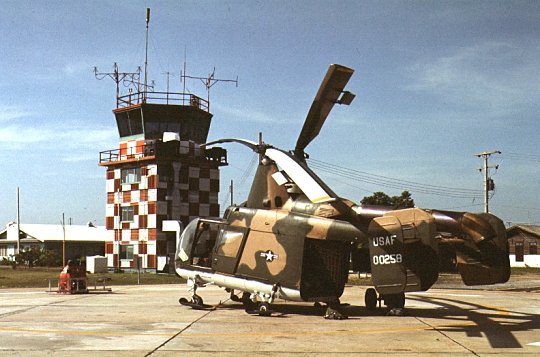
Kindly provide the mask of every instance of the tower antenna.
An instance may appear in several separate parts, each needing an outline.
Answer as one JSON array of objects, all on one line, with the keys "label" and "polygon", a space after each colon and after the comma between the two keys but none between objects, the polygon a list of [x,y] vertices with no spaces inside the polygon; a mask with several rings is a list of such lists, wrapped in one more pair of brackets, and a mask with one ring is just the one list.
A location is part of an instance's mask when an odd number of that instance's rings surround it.
[{"label": "tower antenna", "polygon": [[120,96],[119,83],[123,81],[125,85],[137,84],[140,80],[140,75],[141,69],[139,66],[136,72],[119,72],[118,66],[116,62],[114,64],[114,72],[99,72],[97,67],[94,67],[94,71],[95,77],[99,80],[103,80],[106,76],[114,80],[116,84],[116,93],[117,107],[119,106],[120,100]]},{"label": "tower antenna", "polygon": [[[205,85],[207,92],[208,109],[210,106],[210,88],[214,86],[217,82],[230,82],[235,83],[236,87],[238,87],[238,76],[234,79],[221,79],[215,78],[215,66],[213,72],[208,75],[208,77],[204,77],[190,76],[186,74],[186,61],[184,61],[184,70],[180,77],[184,82],[184,89],[185,85],[186,78],[193,79],[198,79]],[[184,91],[185,93],[185,88]]]},{"label": "tower antenna", "polygon": [[147,90],[147,76],[148,56],[148,38],[149,30],[150,12],[150,8],[147,8],[146,15],[146,33],[145,50],[145,54],[144,75],[144,91],[143,102],[146,102]]}]

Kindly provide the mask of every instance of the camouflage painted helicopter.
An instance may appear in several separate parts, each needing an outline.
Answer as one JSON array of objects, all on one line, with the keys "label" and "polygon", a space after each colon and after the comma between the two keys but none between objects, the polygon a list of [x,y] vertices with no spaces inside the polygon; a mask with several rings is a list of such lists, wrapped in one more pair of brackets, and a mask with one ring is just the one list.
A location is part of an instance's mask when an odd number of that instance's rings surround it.
[{"label": "camouflage painted helicopter", "polygon": [[207,143],[206,146],[233,142],[242,144],[259,154],[259,163],[247,201],[241,205],[228,207],[222,219],[195,219],[186,226],[177,242],[176,273],[189,281],[192,291],[192,299],[181,298],[179,303],[196,308],[206,307],[196,289],[212,283],[224,288],[231,294],[231,300],[243,302],[247,310],[262,315],[271,315],[271,305],[276,299],[322,303],[327,305],[325,318],[341,319],[346,317],[341,309],[339,300],[348,278],[351,248],[361,243],[369,247],[369,257],[374,288],[366,289],[365,306],[372,309],[382,302],[398,315],[405,303],[405,292],[424,291],[430,288],[439,276],[439,246],[453,245],[458,270],[466,285],[505,283],[510,275],[507,241],[503,222],[494,215],[419,209],[415,208],[395,210],[379,206],[361,206],[338,196],[307,166],[304,149],[318,134],[334,104],[350,104],[355,95],[343,89],[355,71],[341,65],[332,64],[329,68],[307,116],[294,150],[289,152],[264,143],[238,139],[223,139]]}]

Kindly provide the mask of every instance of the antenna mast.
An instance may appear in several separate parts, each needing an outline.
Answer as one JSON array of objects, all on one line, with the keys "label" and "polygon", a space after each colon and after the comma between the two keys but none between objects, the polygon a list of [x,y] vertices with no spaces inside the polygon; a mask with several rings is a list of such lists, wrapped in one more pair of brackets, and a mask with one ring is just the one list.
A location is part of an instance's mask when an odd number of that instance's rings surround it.
[{"label": "antenna mast", "polygon": [[109,77],[115,81],[116,85],[116,92],[117,106],[118,108],[120,95],[119,84],[120,82],[124,82],[124,86],[127,83],[135,84],[140,81],[140,74],[142,68],[138,67],[137,72],[119,72],[117,63],[115,61],[114,66],[114,72],[98,72],[98,68],[94,66],[94,72],[95,76],[99,81],[106,77]]},{"label": "antenna mast", "polygon": [[150,12],[150,8],[147,8],[146,15],[146,35],[145,50],[145,54],[144,75],[144,89],[143,102],[146,102],[147,90],[147,76],[148,56],[148,38],[149,30]]},{"label": "antenna mast", "polygon": [[204,77],[188,76],[186,73],[186,61],[184,61],[184,70],[180,77],[184,84],[184,94],[185,92],[185,88],[186,78],[193,79],[199,79],[205,85],[207,92],[208,109],[210,109],[210,88],[214,86],[218,82],[231,82],[235,83],[236,87],[238,87],[238,75],[236,79],[221,79],[215,78],[215,66],[212,73],[208,77]]}]

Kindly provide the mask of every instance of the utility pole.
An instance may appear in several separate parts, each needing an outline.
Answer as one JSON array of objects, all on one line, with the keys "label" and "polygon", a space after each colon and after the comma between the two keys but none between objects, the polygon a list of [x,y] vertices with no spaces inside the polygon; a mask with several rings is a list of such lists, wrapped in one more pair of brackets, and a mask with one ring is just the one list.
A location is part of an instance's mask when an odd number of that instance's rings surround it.
[{"label": "utility pole", "polygon": [[16,254],[20,254],[20,206],[20,194],[19,187],[17,187],[16,196],[17,196],[16,209],[16,215],[17,235],[17,239]]},{"label": "utility pole", "polygon": [[66,232],[65,219],[65,215],[66,214],[62,213],[62,224],[63,232],[62,251],[62,263],[64,267],[66,264],[66,249],[65,251],[66,245]]},{"label": "utility pole", "polygon": [[230,206],[233,206],[234,204],[234,191],[233,180],[231,180],[230,183]]},{"label": "utility pole", "polygon": [[489,175],[489,169],[491,168],[498,169],[499,165],[491,166],[488,165],[488,160],[491,155],[496,154],[501,154],[501,151],[493,151],[489,152],[483,152],[474,155],[483,158],[483,167],[478,170],[484,173],[483,177],[484,179],[484,212],[489,214],[489,191],[493,191],[495,187],[494,182]]}]

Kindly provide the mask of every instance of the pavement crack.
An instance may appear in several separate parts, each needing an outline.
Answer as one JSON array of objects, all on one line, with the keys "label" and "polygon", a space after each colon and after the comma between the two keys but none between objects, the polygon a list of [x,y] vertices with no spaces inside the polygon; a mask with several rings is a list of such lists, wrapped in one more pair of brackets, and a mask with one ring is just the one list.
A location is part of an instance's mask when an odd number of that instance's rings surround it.
[{"label": "pavement crack", "polygon": [[464,345],[451,337],[443,331],[439,329],[435,326],[417,317],[415,317],[416,320],[425,325],[430,327],[430,328],[443,336],[447,339],[451,341],[455,344],[466,350],[475,356],[481,356],[474,351]]},{"label": "pavement crack", "polygon": [[[166,340],[161,344],[151,351],[146,354],[145,357],[151,356],[153,354],[166,345],[171,341],[180,335],[185,331],[187,330],[195,324],[203,319],[207,316],[212,312],[216,310],[214,309],[208,311],[207,312],[196,319],[183,328],[178,332]],[[222,304],[221,300],[218,306]]]}]

